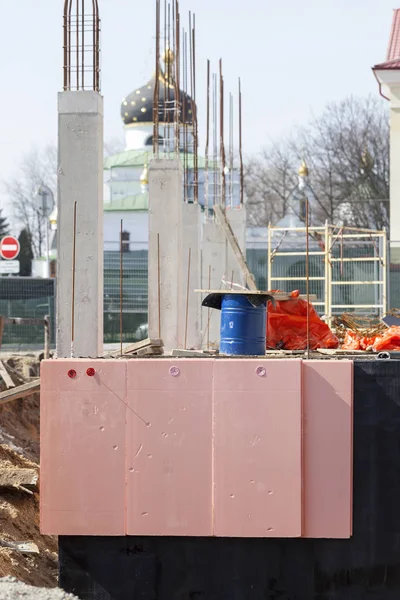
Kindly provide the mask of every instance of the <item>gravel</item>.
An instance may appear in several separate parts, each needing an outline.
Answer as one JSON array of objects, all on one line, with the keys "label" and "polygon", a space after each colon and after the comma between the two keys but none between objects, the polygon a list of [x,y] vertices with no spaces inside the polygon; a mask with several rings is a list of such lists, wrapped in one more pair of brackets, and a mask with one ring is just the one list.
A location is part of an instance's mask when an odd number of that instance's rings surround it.
[{"label": "gravel", "polygon": [[28,600],[62,600],[73,599],[78,600],[77,597],[67,593],[60,589],[37,588],[29,586],[19,581],[13,577],[0,578],[0,600],[12,600],[21,598]]}]

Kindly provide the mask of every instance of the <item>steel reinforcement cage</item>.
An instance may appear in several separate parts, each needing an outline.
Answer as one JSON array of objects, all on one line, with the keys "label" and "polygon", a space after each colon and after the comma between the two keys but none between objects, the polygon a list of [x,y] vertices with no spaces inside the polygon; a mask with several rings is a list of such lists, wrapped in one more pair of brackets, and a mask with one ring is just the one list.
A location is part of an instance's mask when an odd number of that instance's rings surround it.
[{"label": "steel reinforcement cage", "polygon": [[[64,33],[63,51],[64,55],[63,68],[64,82],[63,87],[64,91],[79,91],[92,90],[100,92],[100,39],[101,23],[99,15],[98,0],[86,0],[86,5],[84,0],[65,0],[64,5],[63,27]],[[91,13],[86,13],[87,4],[91,5]]]}]

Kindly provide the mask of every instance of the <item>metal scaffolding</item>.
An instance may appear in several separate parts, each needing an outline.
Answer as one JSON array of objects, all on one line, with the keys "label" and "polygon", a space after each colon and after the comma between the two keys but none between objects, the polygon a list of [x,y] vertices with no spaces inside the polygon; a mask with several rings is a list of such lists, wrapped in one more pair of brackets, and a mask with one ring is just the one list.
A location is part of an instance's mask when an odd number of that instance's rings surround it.
[{"label": "metal scaffolding", "polygon": [[312,303],[330,326],[334,316],[346,312],[354,312],[382,317],[386,314],[388,308],[387,249],[387,232],[342,226],[334,226],[326,223],[323,227],[308,227],[309,243],[309,251],[306,250],[306,227],[290,228],[268,226],[268,289],[281,289],[286,292],[297,288],[304,294],[308,280],[310,294],[317,299]]}]

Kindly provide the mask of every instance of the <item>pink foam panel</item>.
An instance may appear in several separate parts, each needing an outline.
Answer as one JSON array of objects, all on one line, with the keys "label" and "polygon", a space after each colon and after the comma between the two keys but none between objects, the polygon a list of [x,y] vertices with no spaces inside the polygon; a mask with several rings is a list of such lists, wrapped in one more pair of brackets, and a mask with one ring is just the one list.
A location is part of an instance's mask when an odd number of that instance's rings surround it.
[{"label": "pink foam panel", "polygon": [[[60,535],[124,535],[124,495],[125,477],[126,363],[115,360],[65,360],[42,361],[41,374],[41,530],[43,534]],[[88,368],[94,368],[96,372],[92,378],[85,373]],[[70,369],[76,370],[76,378],[67,377]]]},{"label": "pink foam panel", "polygon": [[214,532],[215,536],[238,537],[300,537],[302,533],[302,424],[301,360],[239,360],[231,359],[215,361],[214,384]]},{"label": "pink foam panel", "polygon": [[191,360],[138,360],[128,362],[127,461],[126,465],[127,487],[127,534],[132,535],[177,535],[212,536],[212,383],[213,361],[205,359]]},{"label": "pink foam panel", "polygon": [[353,362],[348,360],[330,361],[303,361],[304,423],[304,479],[305,527],[304,536],[311,538],[349,538],[352,533],[352,467],[353,419]]}]

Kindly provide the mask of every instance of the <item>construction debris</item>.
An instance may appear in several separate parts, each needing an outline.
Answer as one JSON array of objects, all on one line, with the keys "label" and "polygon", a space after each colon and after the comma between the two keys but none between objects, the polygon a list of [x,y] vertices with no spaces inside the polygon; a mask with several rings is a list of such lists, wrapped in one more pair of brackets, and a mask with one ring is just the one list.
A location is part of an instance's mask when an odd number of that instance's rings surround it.
[{"label": "construction debris", "polygon": [[54,588],[57,584],[58,563],[57,558],[57,538],[41,535],[39,525],[39,497],[38,492],[39,470],[39,393],[39,380],[29,383],[23,375],[28,364],[34,367],[36,358],[31,356],[15,356],[1,362],[2,368],[0,374],[0,396],[6,394],[7,404],[0,403],[0,527],[1,531],[0,546],[0,577],[10,575],[27,584],[41,587],[32,590],[22,583],[18,583],[13,579],[0,580],[0,598],[68,598],[62,592],[49,590],[42,588]]}]

